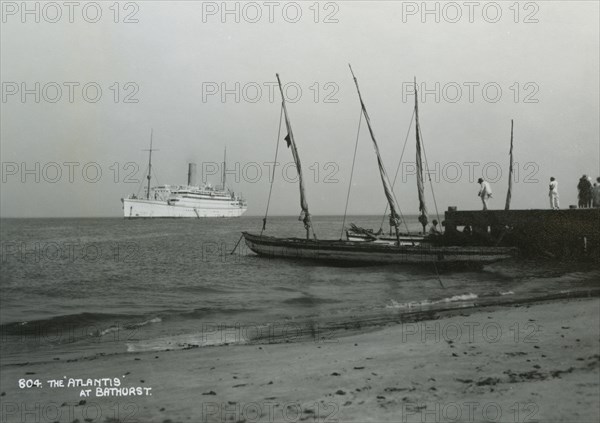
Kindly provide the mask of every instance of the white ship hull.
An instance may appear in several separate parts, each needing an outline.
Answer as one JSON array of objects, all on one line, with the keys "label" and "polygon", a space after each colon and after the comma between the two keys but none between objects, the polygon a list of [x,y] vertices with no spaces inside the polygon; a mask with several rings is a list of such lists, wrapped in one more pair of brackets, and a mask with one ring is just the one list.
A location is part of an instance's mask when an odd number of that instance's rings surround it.
[{"label": "white ship hull", "polygon": [[123,199],[123,210],[125,218],[192,218],[215,217],[239,217],[247,211],[247,206],[241,206],[234,201],[222,200],[206,200],[182,201],[176,205],[167,203],[167,201],[139,199]]}]

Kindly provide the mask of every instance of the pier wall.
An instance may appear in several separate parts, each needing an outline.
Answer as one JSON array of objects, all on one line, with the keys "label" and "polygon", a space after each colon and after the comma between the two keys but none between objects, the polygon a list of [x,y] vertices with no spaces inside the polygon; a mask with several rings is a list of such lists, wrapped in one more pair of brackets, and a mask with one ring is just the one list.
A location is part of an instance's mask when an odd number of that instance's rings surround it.
[{"label": "pier wall", "polygon": [[[545,256],[559,258],[589,259],[600,262],[600,209],[528,210],[457,211],[451,208],[445,214],[445,237],[448,243],[468,244],[473,243],[483,243],[487,245],[512,246],[518,247],[525,256]],[[465,225],[470,226],[472,234],[467,235],[462,232]]]}]

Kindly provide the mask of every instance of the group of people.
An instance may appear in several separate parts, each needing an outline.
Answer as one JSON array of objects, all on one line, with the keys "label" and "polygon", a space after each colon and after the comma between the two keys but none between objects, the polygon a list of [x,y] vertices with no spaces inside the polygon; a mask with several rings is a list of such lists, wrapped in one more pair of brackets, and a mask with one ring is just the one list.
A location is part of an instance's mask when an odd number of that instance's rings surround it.
[{"label": "group of people", "polygon": [[[582,175],[577,186],[578,192],[578,208],[600,208],[600,177],[596,178],[596,183],[592,184],[592,179],[586,175]],[[478,194],[483,204],[483,210],[488,210],[488,202],[491,197],[492,199],[492,191],[489,183],[482,178],[478,178],[478,182],[481,186]],[[558,181],[553,177],[551,176],[549,186],[549,196],[550,208],[554,210],[558,210],[559,206]]]},{"label": "group of people", "polygon": [[578,192],[578,208],[589,208],[593,207],[595,208],[600,207],[600,177],[596,178],[596,183],[592,184],[591,178],[584,174],[580,179],[577,186]]},{"label": "group of people", "polygon": [[[600,208],[600,177],[596,178],[596,183],[592,184],[592,180],[586,175],[582,175],[577,186],[578,192],[578,208]],[[549,190],[549,196],[550,208],[554,210],[559,210],[559,205],[558,182],[555,177],[550,177]],[[480,189],[478,195],[481,199],[483,206],[483,210],[488,210],[488,202],[492,195],[492,190],[490,184],[482,178],[479,178]],[[438,227],[439,222],[434,218],[427,233],[430,236],[442,235],[442,230]],[[463,232],[465,234],[471,235],[471,228],[467,226]],[[443,227],[446,222],[442,222]]]},{"label": "group of people", "polygon": [[[579,180],[577,187],[578,191],[578,208],[600,208],[600,177],[596,178],[596,183],[592,184],[592,179],[586,175],[583,175]],[[558,183],[554,177],[551,177],[549,187],[549,200],[551,209],[555,210],[559,210],[559,204]]]}]

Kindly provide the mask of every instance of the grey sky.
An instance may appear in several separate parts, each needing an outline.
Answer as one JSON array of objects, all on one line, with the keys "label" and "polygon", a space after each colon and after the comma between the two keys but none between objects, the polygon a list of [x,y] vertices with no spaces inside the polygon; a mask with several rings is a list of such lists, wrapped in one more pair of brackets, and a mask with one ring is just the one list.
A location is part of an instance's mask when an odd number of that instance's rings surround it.
[{"label": "grey sky", "polygon": [[[497,162],[504,174],[493,184],[492,208],[503,208],[506,190],[511,117],[515,122],[515,158],[519,174],[513,192],[513,208],[548,208],[547,186],[550,175],[558,179],[562,207],[576,203],[576,183],[582,173],[600,177],[599,78],[599,3],[595,1],[563,1],[513,2],[479,2],[471,12],[464,3],[428,2],[430,8],[440,7],[440,18],[421,14],[422,2],[378,1],[298,2],[302,15],[295,24],[296,6],[284,1],[273,3],[272,24],[266,3],[227,2],[232,11],[239,4],[239,24],[234,14],[221,16],[222,2],[122,2],[117,21],[110,2],[98,2],[103,16],[93,24],[95,9],[80,2],[69,23],[68,8],[58,1],[63,18],[52,24],[56,10],[41,3],[39,24],[33,15],[21,16],[21,2],[2,2],[1,55],[1,150],[3,166],[0,215],[4,217],[121,216],[120,198],[138,190],[139,183],[125,183],[127,162],[140,164],[133,178],[144,179],[150,130],[154,128],[154,164],[160,183],[185,184],[188,163],[219,162],[227,145],[230,186],[248,199],[248,214],[263,214],[268,192],[268,166],[263,163],[273,161],[280,111],[279,93],[270,102],[269,87],[278,71],[294,97],[293,83],[302,89],[302,97],[288,106],[307,181],[307,194],[312,214],[343,214],[360,108],[347,63],[353,64],[391,178],[394,174],[412,114],[414,98],[403,94],[414,77],[431,92],[420,103],[421,125],[430,167],[439,167],[432,176],[439,209],[455,204],[461,209],[479,208],[476,182],[485,164],[493,181]],[[370,139],[362,126],[349,213],[380,214],[386,204]],[[283,180],[281,167],[277,170],[271,213],[297,215],[299,211],[297,184]],[[418,213],[415,178],[405,166],[406,175],[395,189],[403,213]],[[95,103],[84,100],[80,88],[91,81],[102,88],[102,97]],[[81,174],[85,164],[96,163],[103,173],[98,182],[87,182]],[[34,88],[39,81],[40,103],[36,103],[34,94],[9,93],[17,87]],[[414,134],[412,130],[403,160],[414,162]],[[293,159],[281,140],[278,161],[284,165]],[[233,91],[223,99],[210,91],[224,86]],[[22,163],[33,170],[38,162],[40,167],[22,181]],[[125,103],[123,97],[137,89],[137,103]],[[62,99],[50,103],[56,92],[54,83],[62,87]],[[71,184],[67,162],[78,162]],[[66,82],[77,83],[72,104]],[[63,176],[57,177],[51,161],[60,164]],[[126,16],[133,12],[137,23],[123,23]],[[95,179],[94,167],[88,166],[88,178]],[[256,86],[261,87],[262,97],[256,102]],[[215,174],[207,179],[217,185],[219,177]],[[235,100],[236,82],[239,86],[239,103]],[[463,96],[455,101],[458,86]],[[255,182],[258,167],[263,175]],[[263,18],[254,21],[259,9]],[[498,9],[502,16],[494,23]]]}]

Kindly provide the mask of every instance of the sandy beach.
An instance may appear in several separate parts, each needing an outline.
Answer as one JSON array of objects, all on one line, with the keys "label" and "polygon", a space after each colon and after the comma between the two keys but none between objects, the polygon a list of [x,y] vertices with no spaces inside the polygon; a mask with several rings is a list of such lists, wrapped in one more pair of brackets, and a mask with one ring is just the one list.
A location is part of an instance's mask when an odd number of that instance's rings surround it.
[{"label": "sandy beach", "polygon": [[[599,420],[599,339],[600,298],[555,301],[508,307],[492,307],[459,310],[419,322],[389,324],[377,330],[345,336],[329,336],[307,341],[272,344],[232,345],[173,351],[103,355],[67,361],[55,358],[49,362],[2,366],[2,422],[48,421],[151,422],[201,422],[224,421],[243,422],[344,421],[411,422],[476,421],[518,422],[542,421],[595,422]],[[19,380],[25,385],[39,379],[42,387],[19,388]],[[87,388],[90,396],[80,396]]]}]

